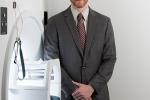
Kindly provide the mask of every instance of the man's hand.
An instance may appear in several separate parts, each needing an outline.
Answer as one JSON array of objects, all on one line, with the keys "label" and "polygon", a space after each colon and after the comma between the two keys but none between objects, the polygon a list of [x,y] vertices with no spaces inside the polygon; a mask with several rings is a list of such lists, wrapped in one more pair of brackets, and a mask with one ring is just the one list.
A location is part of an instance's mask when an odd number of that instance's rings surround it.
[{"label": "man's hand", "polygon": [[92,100],[92,98],[91,97],[94,91],[94,89],[89,85],[87,85],[76,82],[73,81],[73,83],[77,86],[79,87],[72,93],[72,97],[73,96],[75,100]]}]

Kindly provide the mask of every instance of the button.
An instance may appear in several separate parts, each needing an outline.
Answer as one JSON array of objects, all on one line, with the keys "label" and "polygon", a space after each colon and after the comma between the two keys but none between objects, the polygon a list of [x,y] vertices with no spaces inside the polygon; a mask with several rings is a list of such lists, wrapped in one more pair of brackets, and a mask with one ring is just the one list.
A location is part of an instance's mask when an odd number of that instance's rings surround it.
[{"label": "button", "polygon": [[86,66],[82,66],[82,69],[86,69]]}]

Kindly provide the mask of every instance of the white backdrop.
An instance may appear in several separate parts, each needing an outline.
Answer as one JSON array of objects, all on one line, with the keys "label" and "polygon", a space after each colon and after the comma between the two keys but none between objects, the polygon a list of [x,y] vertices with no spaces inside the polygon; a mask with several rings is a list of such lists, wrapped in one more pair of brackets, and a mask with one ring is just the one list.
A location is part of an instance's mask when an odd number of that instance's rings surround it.
[{"label": "white backdrop", "polygon": [[[112,21],[115,33],[116,42],[117,50],[117,61],[114,72],[113,76],[109,83],[110,96],[111,100],[146,100],[150,99],[150,60],[149,62],[150,54],[150,44],[149,46],[150,40],[150,5],[149,7],[150,1],[148,0],[89,0],[90,2],[91,8],[95,9],[97,11],[110,17]],[[49,16],[51,16],[65,9],[69,6],[70,2],[70,0],[49,0],[49,7],[48,5],[49,12]]]}]

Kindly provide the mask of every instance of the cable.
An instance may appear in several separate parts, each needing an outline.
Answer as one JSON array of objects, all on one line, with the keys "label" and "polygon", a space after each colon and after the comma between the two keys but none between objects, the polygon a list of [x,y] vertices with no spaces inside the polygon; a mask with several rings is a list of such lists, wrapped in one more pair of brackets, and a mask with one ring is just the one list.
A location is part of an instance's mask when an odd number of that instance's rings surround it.
[{"label": "cable", "polygon": [[[17,4],[15,0],[13,3],[13,7],[15,15],[15,22],[16,20],[15,27],[17,32],[17,36],[16,40],[14,44],[14,49],[16,45],[17,47],[15,53],[14,63],[18,66],[18,70],[19,68],[17,60],[18,54],[20,55],[20,58],[22,70],[23,77],[21,79],[18,75],[18,79],[22,80],[23,79],[25,78],[25,72],[26,74],[25,69],[25,67],[23,54],[21,46],[21,42],[20,35],[19,33],[22,33],[20,32],[19,32],[18,25],[17,18],[17,14],[16,7],[18,7],[18,10],[19,11],[22,23],[22,26],[23,28],[23,20],[22,16],[20,12],[19,6],[17,6]],[[22,30],[22,29],[21,27],[21,32]],[[19,74],[19,71],[18,72]]]},{"label": "cable", "polygon": [[[17,38],[17,39],[14,44],[14,48],[16,51],[15,50],[15,54],[14,63],[17,65],[18,69],[18,74],[19,72],[19,67],[17,59],[18,57],[18,53],[20,56],[20,58],[22,70],[22,75],[23,75],[21,79],[18,75],[18,79],[20,80],[24,79],[26,74],[25,69],[24,59],[22,51],[21,42],[20,38]],[[16,49],[15,48],[16,46]]]},{"label": "cable", "polygon": [[[14,1],[13,4],[14,13],[15,17],[15,22],[16,20],[15,24],[17,33],[17,37],[20,37],[20,34],[18,34],[22,32],[23,26],[23,19],[22,15],[20,11],[20,9],[17,3],[19,1]],[[18,9],[19,16],[21,20],[21,26],[22,26],[20,30],[22,30],[19,32],[19,31],[17,17],[17,11]]]},{"label": "cable", "polygon": [[[22,14],[18,5],[17,6],[18,10],[21,20],[22,24],[21,31],[18,33],[21,33],[23,28],[23,19]],[[18,0],[17,2],[19,2]]]}]

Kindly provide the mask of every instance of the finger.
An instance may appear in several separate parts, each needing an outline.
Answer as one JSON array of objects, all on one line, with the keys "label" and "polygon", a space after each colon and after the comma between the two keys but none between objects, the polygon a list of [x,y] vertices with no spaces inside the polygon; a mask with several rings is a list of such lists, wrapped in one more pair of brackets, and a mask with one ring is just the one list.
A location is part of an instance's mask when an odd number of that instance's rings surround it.
[{"label": "finger", "polygon": [[79,89],[76,89],[72,94],[72,96],[76,96],[74,95],[80,94],[80,93]]},{"label": "finger", "polygon": [[83,100],[89,100],[83,96],[82,99]]},{"label": "finger", "polygon": [[74,84],[80,87],[81,85],[82,87],[82,84],[77,82],[72,81],[73,83]]},{"label": "finger", "polygon": [[86,100],[83,96],[80,100]]},{"label": "finger", "polygon": [[72,97],[76,100],[86,100],[82,98],[84,97],[83,96],[79,94]]},{"label": "finger", "polygon": [[89,96],[88,100],[92,100],[91,96],[90,98]]},{"label": "finger", "polygon": [[72,94],[73,98],[76,100],[81,100],[83,98],[82,94],[78,91],[76,91],[76,92]]}]

